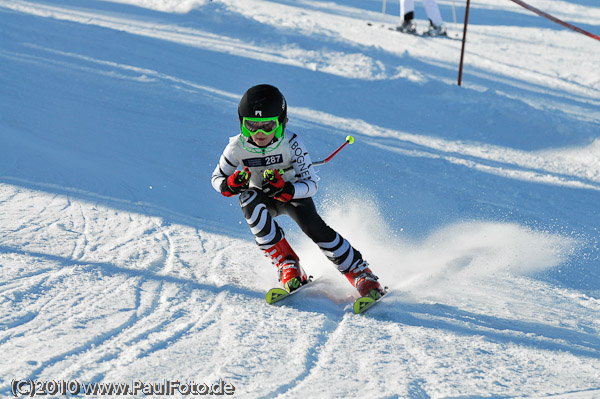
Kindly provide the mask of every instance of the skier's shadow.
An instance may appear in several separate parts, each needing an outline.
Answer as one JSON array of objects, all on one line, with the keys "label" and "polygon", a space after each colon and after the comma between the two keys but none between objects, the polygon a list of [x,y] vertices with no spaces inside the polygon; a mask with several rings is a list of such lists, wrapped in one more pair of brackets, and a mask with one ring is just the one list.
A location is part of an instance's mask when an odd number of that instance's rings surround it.
[{"label": "skier's shadow", "polygon": [[563,351],[574,355],[595,358],[600,358],[600,337],[594,332],[575,331],[568,328],[533,322],[486,315],[467,311],[454,306],[442,304],[413,303],[403,302],[398,294],[390,293],[390,297],[369,312],[366,316],[377,320],[437,330],[445,330],[461,336],[477,336],[484,337],[491,342],[502,344],[508,343],[531,348],[556,352]]}]

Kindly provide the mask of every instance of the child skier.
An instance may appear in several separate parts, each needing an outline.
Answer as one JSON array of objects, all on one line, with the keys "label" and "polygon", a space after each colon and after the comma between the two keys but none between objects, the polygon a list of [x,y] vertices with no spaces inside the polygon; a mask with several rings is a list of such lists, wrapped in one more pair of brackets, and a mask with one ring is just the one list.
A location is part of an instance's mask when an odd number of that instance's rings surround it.
[{"label": "child skier", "polygon": [[[371,295],[376,298],[385,293],[360,253],[345,239],[325,223],[317,213],[312,197],[317,191],[317,176],[306,148],[296,133],[286,131],[287,117],[287,103],[281,92],[274,86],[264,84],[252,87],[242,96],[238,109],[241,133],[230,139],[212,175],[212,186],[219,192],[228,197],[240,194],[239,201],[242,211],[258,245],[277,267],[281,283],[288,292],[292,292],[308,281],[307,275],[300,264],[299,259],[286,240],[284,232],[273,218],[284,214],[290,216],[310,239],[315,242],[327,257],[358,291],[361,296]],[[291,170],[283,171],[291,166]]]}]

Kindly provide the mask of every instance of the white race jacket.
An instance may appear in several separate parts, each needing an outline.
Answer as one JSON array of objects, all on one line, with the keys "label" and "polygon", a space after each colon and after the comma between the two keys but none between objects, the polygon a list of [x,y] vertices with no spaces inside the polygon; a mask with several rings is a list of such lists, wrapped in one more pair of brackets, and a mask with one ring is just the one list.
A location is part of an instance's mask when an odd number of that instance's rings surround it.
[{"label": "white race jacket", "polygon": [[241,134],[231,137],[212,175],[212,185],[219,193],[222,182],[239,168],[248,167],[251,174],[250,187],[262,188],[263,172],[268,169],[283,169],[293,167],[284,173],[283,177],[285,181],[292,182],[295,190],[294,199],[312,197],[317,191],[317,183],[318,179],[307,150],[299,138],[295,133],[286,130],[283,137],[275,141],[265,148],[261,148],[252,143],[249,139]]}]

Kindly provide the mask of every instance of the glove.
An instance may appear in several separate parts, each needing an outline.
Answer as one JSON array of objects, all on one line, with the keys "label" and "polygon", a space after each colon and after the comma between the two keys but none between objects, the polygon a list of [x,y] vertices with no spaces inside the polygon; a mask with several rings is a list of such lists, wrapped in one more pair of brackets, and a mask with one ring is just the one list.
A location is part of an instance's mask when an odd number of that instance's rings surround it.
[{"label": "glove", "polygon": [[249,185],[250,175],[251,175],[248,167],[245,167],[244,170],[238,170],[221,183],[221,192],[223,196],[230,197],[236,195],[243,191],[247,189]]},{"label": "glove", "polygon": [[262,191],[268,196],[283,202],[288,202],[293,199],[295,190],[293,184],[284,180],[282,176],[284,170],[264,170],[263,176]]}]

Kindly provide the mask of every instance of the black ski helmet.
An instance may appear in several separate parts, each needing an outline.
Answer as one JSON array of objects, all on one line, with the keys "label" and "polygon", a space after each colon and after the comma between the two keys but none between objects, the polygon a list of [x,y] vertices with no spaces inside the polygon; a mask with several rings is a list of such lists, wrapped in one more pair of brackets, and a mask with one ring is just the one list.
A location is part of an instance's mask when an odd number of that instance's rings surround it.
[{"label": "black ski helmet", "polygon": [[287,103],[282,93],[274,86],[266,84],[260,84],[252,87],[245,92],[240,101],[238,108],[238,114],[241,126],[244,117],[251,118],[262,118],[277,117],[280,124],[283,128],[280,134],[275,134],[278,138],[282,136],[287,120]]}]

